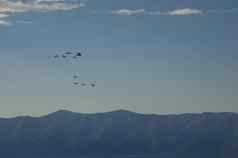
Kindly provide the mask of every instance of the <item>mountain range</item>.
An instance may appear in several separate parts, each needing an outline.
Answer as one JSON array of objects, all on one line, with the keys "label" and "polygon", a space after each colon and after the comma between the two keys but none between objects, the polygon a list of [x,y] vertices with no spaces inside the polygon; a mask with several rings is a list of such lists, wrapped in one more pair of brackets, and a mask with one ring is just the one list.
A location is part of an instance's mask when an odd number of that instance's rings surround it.
[{"label": "mountain range", "polygon": [[38,117],[23,116],[12,118],[0,118],[0,155],[5,158],[16,157],[39,157],[43,158],[48,157],[81,157],[79,156],[97,157],[101,156],[108,157],[140,157],[147,158],[151,157],[162,158],[238,158],[238,114],[234,113],[212,113],[190,114],[168,115],[140,114],[124,110],[120,110],[102,113],[88,114],[77,113],[65,110],[61,110],[44,116]]}]

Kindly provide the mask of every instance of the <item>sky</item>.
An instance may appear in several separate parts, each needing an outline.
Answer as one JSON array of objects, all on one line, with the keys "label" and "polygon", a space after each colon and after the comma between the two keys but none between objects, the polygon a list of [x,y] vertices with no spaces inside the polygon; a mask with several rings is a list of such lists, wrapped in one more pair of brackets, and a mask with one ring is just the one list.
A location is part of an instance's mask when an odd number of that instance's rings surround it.
[{"label": "sky", "polygon": [[[211,112],[238,112],[238,76],[237,72],[238,66],[238,0],[127,0],[24,0],[20,1],[10,0],[0,0],[0,117],[10,117],[20,115],[27,115],[38,116],[62,109],[85,113],[101,112],[119,109],[125,109],[143,113],[169,114]],[[65,60],[54,60],[53,55],[64,53],[66,51],[82,51],[83,55],[79,61]],[[94,88],[74,86],[72,79],[73,74],[79,74],[81,81],[96,81],[98,85]]]}]

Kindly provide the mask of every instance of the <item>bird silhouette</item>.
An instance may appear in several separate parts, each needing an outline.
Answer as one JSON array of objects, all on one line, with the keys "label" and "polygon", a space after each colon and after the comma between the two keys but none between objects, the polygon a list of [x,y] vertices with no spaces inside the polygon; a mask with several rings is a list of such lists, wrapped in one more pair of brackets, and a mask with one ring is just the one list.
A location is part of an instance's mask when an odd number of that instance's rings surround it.
[{"label": "bird silhouette", "polygon": [[96,84],[92,83],[91,86],[92,87],[96,87]]},{"label": "bird silhouette", "polygon": [[74,79],[78,79],[80,77],[78,75],[74,75],[73,77]]},{"label": "bird silhouette", "polygon": [[75,85],[76,85],[80,84],[77,82],[72,83]]},{"label": "bird silhouette", "polygon": [[59,58],[60,56],[59,55],[55,55],[54,58]]},{"label": "bird silhouette", "polygon": [[79,52],[77,53],[72,57],[75,59],[76,59],[82,56],[83,55]]},{"label": "bird silhouette", "polygon": [[79,57],[83,55],[79,52],[76,54],[76,56],[80,56]]},{"label": "bird silhouette", "polygon": [[68,55],[72,55],[74,53],[70,52],[67,52],[64,54]]},{"label": "bird silhouette", "polygon": [[66,55],[62,55],[62,58],[66,58],[67,56]]}]

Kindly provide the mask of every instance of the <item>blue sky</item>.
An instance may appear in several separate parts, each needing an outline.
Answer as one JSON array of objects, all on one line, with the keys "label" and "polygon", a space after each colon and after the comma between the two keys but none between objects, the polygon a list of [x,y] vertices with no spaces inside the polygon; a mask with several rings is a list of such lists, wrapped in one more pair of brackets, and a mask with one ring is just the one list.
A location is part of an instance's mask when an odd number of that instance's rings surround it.
[{"label": "blue sky", "polygon": [[[13,116],[22,114],[31,115],[39,115],[58,110],[62,108],[82,112],[92,112],[105,111],[122,108],[145,113],[180,113],[209,111],[213,112],[228,111],[238,112],[237,100],[238,92],[237,76],[238,24],[238,2],[234,0],[202,0],[198,1],[190,0],[177,1],[173,0],[114,0],[56,1],[52,0],[44,1],[29,0],[25,1],[18,1],[0,0],[0,100],[1,116]],[[80,62],[65,61],[65,62],[56,61],[51,57],[65,51],[78,51],[83,50],[83,56]],[[97,81],[97,88],[80,88],[72,85],[72,77],[75,73],[80,74],[82,80],[86,81],[93,80]]]}]

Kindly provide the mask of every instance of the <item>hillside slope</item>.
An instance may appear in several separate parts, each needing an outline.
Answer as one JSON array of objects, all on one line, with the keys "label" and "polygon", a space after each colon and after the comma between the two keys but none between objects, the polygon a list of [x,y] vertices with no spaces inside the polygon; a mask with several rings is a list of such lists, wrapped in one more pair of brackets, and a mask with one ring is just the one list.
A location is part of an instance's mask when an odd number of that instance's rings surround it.
[{"label": "hillside slope", "polygon": [[122,110],[109,112],[105,113],[87,114],[74,113],[69,111],[62,110],[45,116],[36,118],[30,117],[19,117],[7,119],[0,119],[0,155],[8,156],[31,155],[41,155],[45,156],[49,155],[60,156],[99,155],[154,155],[165,158],[179,157],[188,158],[238,158],[238,114],[232,113],[213,113],[193,114],[171,115],[145,115]]}]

